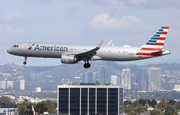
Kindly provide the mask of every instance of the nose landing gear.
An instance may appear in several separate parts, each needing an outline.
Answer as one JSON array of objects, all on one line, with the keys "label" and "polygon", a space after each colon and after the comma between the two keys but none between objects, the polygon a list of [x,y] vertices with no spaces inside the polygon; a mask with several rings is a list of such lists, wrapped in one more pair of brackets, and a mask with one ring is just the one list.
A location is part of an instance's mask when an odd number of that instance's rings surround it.
[{"label": "nose landing gear", "polygon": [[25,59],[23,63],[25,66],[27,64],[26,60],[27,62],[27,57],[25,57]]}]

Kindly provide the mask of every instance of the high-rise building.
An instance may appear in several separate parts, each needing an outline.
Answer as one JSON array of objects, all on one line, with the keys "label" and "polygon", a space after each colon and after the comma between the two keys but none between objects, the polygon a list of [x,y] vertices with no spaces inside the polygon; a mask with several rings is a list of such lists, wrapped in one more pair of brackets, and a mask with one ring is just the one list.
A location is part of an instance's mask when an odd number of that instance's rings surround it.
[{"label": "high-rise building", "polygon": [[7,81],[7,89],[13,89],[13,82],[15,81]]},{"label": "high-rise building", "polygon": [[82,85],[59,85],[57,89],[58,94],[57,98],[58,110],[58,114],[71,115],[92,115],[96,114],[101,115],[118,115],[123,113],[123,88],[119,87],[121,86],[106,85],[84,84]]},{"label": "high-rise building", "polygon": [[117,77],[116,81],[117,79],[117,85],[121,85],[121,81],[120,77]]},{"label": "high-rise building", "polygon": [[129,68],[125,69],[122,69],[121,76],[121,82],[124,89],[129,89],[127,90],[131,89],[131,72]]},{"label": "high-rise building", "polygon": [[138,90],[143,91],[147,91],[148,89],[148,70],[146,68],[142,68],[138,70],[137,75],[137,84]]},{"label": "high-rise building", "polygon": [[26,80],[22,79],[20,81],[20,90],[24,90],[25,88],[25,81]]},{"label": "high-rise building", "polygon": [[6,89],[6,81],[0,81],[0,89]]},{"label": "high-rise building", "polygon": [[109,68],[103,67],[102,66],[100,73],[100,83],[109,84],[111,83],[111,70],[107,69]]},{"label": "high-rise building", "polygon": [[117,76],[115,75],[111,75],[111,84],[113,85],[117,85]]},{"label": "high-rise building", "polygon": [[93,72],[89,71],[85,71],[83,77],[83,83],[93,83],[94,81],[94,79]]},{"label": "high-rise building", "polygon": [[154,67],[150,67],[149,70],[149,83],[148,90],[150,91],[157,90],[155,91],[160,90],[160,84],[161,86],[160,79],[161,68]]}]

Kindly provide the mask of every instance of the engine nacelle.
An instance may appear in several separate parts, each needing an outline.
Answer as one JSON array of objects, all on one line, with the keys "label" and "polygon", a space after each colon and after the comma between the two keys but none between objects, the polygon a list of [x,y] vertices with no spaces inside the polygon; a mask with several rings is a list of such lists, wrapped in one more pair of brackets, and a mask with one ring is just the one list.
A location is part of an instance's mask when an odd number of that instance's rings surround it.
[{"label": "engine nacelle", "polygon": [[65,54],[61,56],[61,63],[70,64],[77,63],[78,62],[75,56],[73,55],[65,55]]}]

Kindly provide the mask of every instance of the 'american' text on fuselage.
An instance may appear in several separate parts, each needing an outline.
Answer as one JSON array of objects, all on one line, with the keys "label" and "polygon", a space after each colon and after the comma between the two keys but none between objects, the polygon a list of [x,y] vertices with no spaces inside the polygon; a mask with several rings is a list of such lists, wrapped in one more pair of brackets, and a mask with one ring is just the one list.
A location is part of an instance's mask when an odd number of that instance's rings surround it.
[{"label": "'american' text on fuselage", "polygon": [[42,46],[36,45],[35,50],[39,50],[48,51],[66,51],[67,52],[68,51],[68,47],[56,46],[57,45],[51,46]]}]

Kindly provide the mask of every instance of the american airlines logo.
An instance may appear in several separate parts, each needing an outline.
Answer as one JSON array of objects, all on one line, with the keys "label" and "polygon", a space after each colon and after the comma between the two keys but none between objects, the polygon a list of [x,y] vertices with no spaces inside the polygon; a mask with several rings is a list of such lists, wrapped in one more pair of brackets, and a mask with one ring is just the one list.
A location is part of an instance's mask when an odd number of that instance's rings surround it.
[{"label": "american airlines logo", "polygon": [[57,45],[52,46],[38,45],[36,45],[34,50],[38,50],[47,51],[66,51],[67,52],[68,51],[68,47],[56,46]]},{"label": "american airlines logo", "polygon": [[34,43],[27,49],[30,50],[32,49],[32,45],[33,46],[36,44]]}]

